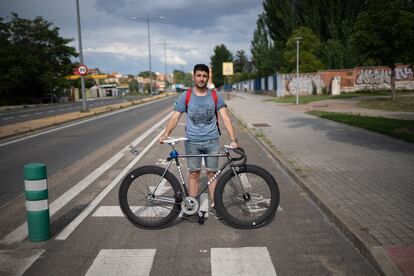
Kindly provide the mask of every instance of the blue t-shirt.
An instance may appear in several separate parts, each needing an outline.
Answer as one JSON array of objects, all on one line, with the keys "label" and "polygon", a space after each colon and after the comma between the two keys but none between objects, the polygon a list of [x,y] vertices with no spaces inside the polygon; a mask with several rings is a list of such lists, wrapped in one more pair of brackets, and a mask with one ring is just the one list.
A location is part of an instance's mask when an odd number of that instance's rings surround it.
[{"label": "blue t-shirt", "polygon": [[[215,108],[215,104],[210,88],[205,96],[198,96],[195,94],[193,88],[188,106],[186,124],[186,137],[191,141],[203,141],[217,138],[219,135],[216,123]],[[175,103],[174,110],[181,113],[186,112],[185,106],[186,92],[183,92]],[[217,93],[218,100],[217,105],[217,111],[226,106],[222,97]]]}]

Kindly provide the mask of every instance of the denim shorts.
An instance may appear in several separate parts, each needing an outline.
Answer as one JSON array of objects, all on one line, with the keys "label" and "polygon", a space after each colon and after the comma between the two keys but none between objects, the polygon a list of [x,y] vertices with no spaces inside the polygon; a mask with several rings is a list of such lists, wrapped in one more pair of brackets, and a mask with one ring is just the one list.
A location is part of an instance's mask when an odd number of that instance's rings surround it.
[{"label": "denim shorts", "polygon": [[[218,138],[209,140],[201,141],[185,141],[185,148],[186,154],[218,154],[220,149],[219,144],[219,139]],[[188,157],[187,160],[188,168],[190,172],[201,171],[201,161],[203,157]],[[218,157],[204,157],[205,166],[207,171],[212,172],[216,172],[218,169]]]}]

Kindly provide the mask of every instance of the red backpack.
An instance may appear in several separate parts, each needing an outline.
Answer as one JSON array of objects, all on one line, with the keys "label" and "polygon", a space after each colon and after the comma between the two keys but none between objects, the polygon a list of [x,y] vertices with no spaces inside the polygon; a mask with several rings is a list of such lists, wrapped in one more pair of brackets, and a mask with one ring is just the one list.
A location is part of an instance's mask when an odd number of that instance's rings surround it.
[{"label": "red backpack", "polygon": [[[216,123],[219,135],[221,135],[221,132],[219,127],[218,114],[217,107],[218,101],[218,97],[216,91],[217,90],[212,90],[212,95],[215,105],[215,109]],[[186,114],[188,110],[188,106],[192,93],[192,88],[189,88],[186,93],[185,104],[185,108]]]}]

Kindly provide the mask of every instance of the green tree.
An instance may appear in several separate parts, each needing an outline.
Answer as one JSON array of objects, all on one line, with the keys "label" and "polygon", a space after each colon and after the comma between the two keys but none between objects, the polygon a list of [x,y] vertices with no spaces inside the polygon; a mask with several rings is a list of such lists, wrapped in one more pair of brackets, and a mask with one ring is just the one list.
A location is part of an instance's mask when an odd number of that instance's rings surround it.
[{"label": "green tree", "polygon": [[224,83],[223,70],[222,66],[223,62],[231,62],[233,61],[233,57],[232,53],[228,50],[224,44],[219,45],[215,46],[213,55],[210,57],[212,69],[212,76],[213,82],[216,87],[221,87]]},{"label": "green tree", "polygon": [[10,21],[6,22],[3,18],[0,18],[0,84],[0,98],[2,104],[11,104],[39,102],[43,94],[48,93],[60,94],[71,83],[64,77],[72,73],[74,65],[70,58],[77,56],[75,49],[67,45],[72,40],[63,38],[59,36],[59,28],[46,21],[41,17],[37,17],[33,20],[20,19],[17,14],[12,13]]},{"label": "green tree", "polygon": [[414,12],[411,0],[367,0],[368,8],[365,12],[360,13],[355,24],[355,29],[353,35],[353,42],[360,56],[360,62],[365,65],[385,65],[391,68],[391,82],[392,100],[396,100],[395,77],[395,63],[401,63],[414,64],[414,51],[411,49],[414,44]]},{"label": "green tree", "polygon": [[285,72],[294,72],[296,68],[297,45],[295,37],[302,37],[300,44],[299,58],[300,60],[300,72],[314,72],[318,70],[323,69],[324,65],[317,57],[317,53],[321,47],[319,39],[316,36],[312,31],[312,30],[306,27],[302,27],[293,31],[286,43],[286,48],[284,54],[284,59],[286,62],[284,69]]},{"label": "green tree", "polygon": [[[139,77],[148,78],[150,77],[150,72],[148,71],[143,71],[138,74]],[[151,75],[153,79],[157,76],[156,75],[154,72],[151,72]]]},{"label": "green tree", "polygon": [[234,73],[240,73],[244,72],[244,68],[247,63],[248,63],[248,59],[246,55],[244,50],[240,50],[236,52],[236,55],[234,61]]},{"label": "green tree", "polygon": [[128,84],[128,87],[129,93],[138,92],[139,92],[139,85],[137,80],[135,79],[131,79]]},{"label": "green tree", "polygon": [[275,72],[276,72],[277,64],[281,64],[281,51],[278,52],[274,45],[265,22],[265,15],[261,14],[258,18],[256,28],[254,32],[253,38],[251,42],[251,46],[252,60],[257,70],[258,75],[261,77],[267,76]]},{"label": "green tree", "polygon": [[[299,1],[281,0],[264,0],[263,3],[265,18],[265,22],[277,53],[283,52],[287,41],[294,30],[300,27],[306,27],[312,30],[315,35],[320,39],[322,45],[322,49],[317,55],[325,64],[329,68],[337,68],[352,67],[357,65],[357,60],[356,53],[350,41],[354,23],[359,13],[367,9],[366,1],[352,0],[334,0],[330,1],[318,0],[303,0]],[[275,65],[279,69],[284,63],[280,63]]]},{"label": "green tree", "polygon": [[178,70],[174,70],[173,73],[174,82],[178,84],[184,84],[185,73],[182,71]]}]

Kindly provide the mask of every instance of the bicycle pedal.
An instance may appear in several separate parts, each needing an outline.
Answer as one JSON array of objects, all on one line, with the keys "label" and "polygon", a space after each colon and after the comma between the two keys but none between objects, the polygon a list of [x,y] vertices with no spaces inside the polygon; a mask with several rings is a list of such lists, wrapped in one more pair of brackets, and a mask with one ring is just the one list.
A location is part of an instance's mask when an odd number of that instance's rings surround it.
[{"label": "bicycle pedal", "polygon": [[206,211],[200,211],[198,214],[198,223],[200,224],[204,224],[205,220],[205,217]]}]

